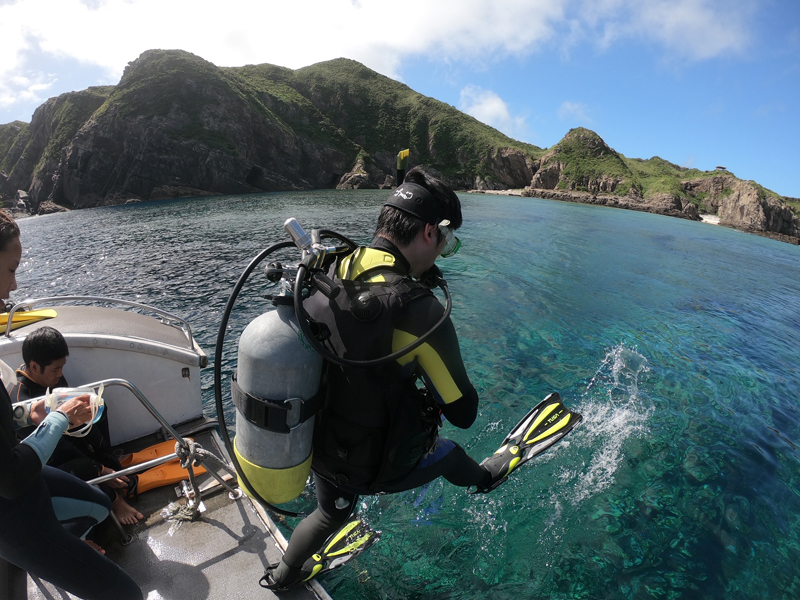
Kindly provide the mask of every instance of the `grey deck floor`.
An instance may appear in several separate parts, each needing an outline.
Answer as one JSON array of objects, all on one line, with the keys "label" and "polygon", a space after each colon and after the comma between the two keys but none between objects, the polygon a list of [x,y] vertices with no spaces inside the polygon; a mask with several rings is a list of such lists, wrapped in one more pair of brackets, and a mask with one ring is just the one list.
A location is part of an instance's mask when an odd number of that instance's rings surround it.
[{"label": "grey deck floor", "polygon": [[[232,502],[223,488],[204,496],[203,500],[206,510],[199,521],[178,524],[163,517],[162,510],[172,501],[178,500],[172,485],[140,495],[139,501],[131,502],[146,517],[144,522],[125,529],[137,535],[137,539],[125,547],[119,543],[120,535],[110,522],[101,524],[93,537],[106,551],[106,555],[124,568],[141,587],[147,600],[190,600],[265,599],[278,597],[259,586],[258,582],[268,563],[277,561],[282,556],[268,525],[252,502],[245,498]],[[48,583],[26,576],[27,597],[20,588],[10,597],[42,600],[74,598]],[[316,581],[313,586],[300,588],[279,594],[281,599],[330,599]],[[193,437],[205,448],[216,451],[210,435]]]}]

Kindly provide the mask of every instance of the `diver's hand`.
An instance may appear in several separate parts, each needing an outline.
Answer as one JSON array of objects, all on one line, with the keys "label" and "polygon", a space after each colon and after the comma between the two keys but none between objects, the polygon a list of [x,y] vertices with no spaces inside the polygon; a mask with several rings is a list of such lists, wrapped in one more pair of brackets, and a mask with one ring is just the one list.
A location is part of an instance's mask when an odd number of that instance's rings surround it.
[{"label": "diver's hand", "polygon": [[[130,479],[126,476],[121,476],[115,479],[111,480],[107,482],[111,488],[117,489],[121,489],[126,487]],[[110,468],[104,465],[100,476],[108,475],[116,472]]]},{"label": "diver's hand", "polygon": [[91,419],[92,415],[90,404],[90,398],[89,394],[83,394],[67,401],[56,410],[65,414],[69,420],[70,428],[86,423]]}]

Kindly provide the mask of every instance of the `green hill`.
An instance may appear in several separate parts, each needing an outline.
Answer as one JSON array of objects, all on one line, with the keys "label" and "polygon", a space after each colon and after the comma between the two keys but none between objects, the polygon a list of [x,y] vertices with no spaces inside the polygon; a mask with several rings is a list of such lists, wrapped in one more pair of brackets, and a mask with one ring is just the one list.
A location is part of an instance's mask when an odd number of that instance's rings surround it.
[{"label": "green hill", "polygon": [[727,172],[686,169],[657,157],[645,160],[626,157],[608,146],[595,132],[576,127],[548,150],[514,140],[443,102],[423,95],[352,60],[337,59],[294,70],[267,64],[220,68],[199,57],[181,50],[150,50],[128,65],[119,84],[69,93],[46,101],[34,114],[31,124],[16,122],[0,126],[0,196],[7,201],[18,190],[27,191],[32,199],[29,210],[35,211],[45,201],[71,208],[119,203],[139,199],[337,187],[386,187],[393,184],[396,152],[411,149],[411,166],[421,163],[435,170],[456,190],[528,188],[531,196],[547,190],[552,198],[572,194],[571,198],[586,202],[586,195],[600,195],[611,205],[697,218],[698,212],[725,213],[728,195],[771,206],[768,217],[748,217],[753,226],[793,232],[796,225],[784,210],[799,210],[800,200],[785,200],[754,182],[743,182]]}]

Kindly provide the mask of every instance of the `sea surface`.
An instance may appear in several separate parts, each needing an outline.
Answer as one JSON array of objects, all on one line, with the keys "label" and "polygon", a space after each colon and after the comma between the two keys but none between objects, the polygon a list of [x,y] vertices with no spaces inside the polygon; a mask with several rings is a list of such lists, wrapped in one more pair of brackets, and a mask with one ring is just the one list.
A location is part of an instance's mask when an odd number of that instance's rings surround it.
[{"label": "sea surface", "polygon": [[[454,297],[453,320],[460,337],[465,363],[482,400],[477,421],[468,431],[445,425],[443,431],[479,460],[493,452],[515,422],[552,390],[585,417],[565,441],[526,465],[490,495],[471,495],[441,480],[407,493],[361,498],[360,511],[384,535],[377,545],[342,569],[323,576],[322,582],[336,600],[364,598],[763,599],[800,597],[800,301],[800,248],[712,225],[608,208],[513,197],[464,194],[463,247],[456,257],[439,261]],[[82,294],[113,296],[151,304],[186,317],[211,361],[222,311],[237,278],[260,249],[286,239],[281,224],[292,215],[305,226],[337,230],[361,243],[368,241],[386,191],[326,191],[208,198],[95,209],[21,220],[24,255],[16,298]],[[267,308],[267,282],[260,268],[250,279],[233,314],[221,363],[226,376],[234,367],[236,339],[248,321]],[[211,366],[202,377],[207,414],[214,414]],[[293,506],[313,509],[312,488]]]}]

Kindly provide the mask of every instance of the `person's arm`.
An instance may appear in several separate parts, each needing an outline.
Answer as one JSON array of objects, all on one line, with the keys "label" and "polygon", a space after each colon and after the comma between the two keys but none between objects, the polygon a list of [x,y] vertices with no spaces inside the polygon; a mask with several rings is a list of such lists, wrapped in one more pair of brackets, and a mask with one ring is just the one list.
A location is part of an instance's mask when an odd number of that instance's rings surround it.
[{"label": "person's arm", "polygon": [[[51,455],[62,434],[70,427],[86,422],[91,416],[88,394],[66,401],[59,409],[50,413],[36,429],[33,433],[20,443],[16,443],[11,422],[12,417],[9,403],[5,405],[0,416],[0,468],[0,496],[10,499],[18,498],[31,484]],[[0,397],[0,402],[6,401]]]},{"label": "person's arm", "polygon": [[[65,414],[57,412],[48,416],[42,424],[23,443],[16,443],[11,423],[7,422],[1,425],[3,430],[0,434],[0,496],[9,499],[17,498],[29,487],[42,468],[58,440],[69,425],[69,419]],[[7,408],[3,416],[5,420],[11,417]]]},{"label": "person's arm", "polygon": [[42,465],[46,464],[52,454],[62,435],[69,429],[70,423],[69,416],[60,410],[55,410],[46,416],[45,418],[30,435],[20,442],[20,445],[27,445],[33,449],[37,455]]},{"label": "person's arm", "polygon": [[43,421],[46,416],[45,402],[43,398],[39,398],[17,402],[12,405],[14,427],[17,429],[38,425]]},{"label": "person's arm", "polygon": [[[463,363],[456,333],[452,323],[449,318],[443,325],[418,348],[398,361],[403,365],[416,359],[427,387],[433,395],[447,420],[459,428],[469,428],[476,419],[479,396],[470,381]],[[418,299],[409,308],[408,314],[395,331],[393,337],[393,351],[398,350],[425,334],[443,315],[443,307],[434,297]]]}]

